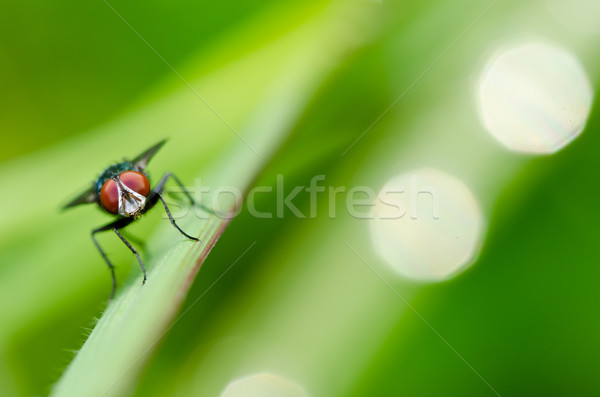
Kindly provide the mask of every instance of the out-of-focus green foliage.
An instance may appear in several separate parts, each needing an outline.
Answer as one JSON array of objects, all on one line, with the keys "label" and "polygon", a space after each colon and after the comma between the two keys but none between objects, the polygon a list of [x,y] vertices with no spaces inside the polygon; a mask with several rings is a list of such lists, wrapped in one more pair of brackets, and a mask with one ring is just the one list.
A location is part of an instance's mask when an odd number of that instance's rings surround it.
[{"label": "out-of-focus green foliage", "polygon": [[[27,6],[10,1],[0,15],[0,52],[3,58],[0,169],[2,221],[0,225],[0,390],[2,395],[47,395],[56,383],[56,395],[79,395],[124,372],[110,392],[116,395],[219,395],[231,381],[264,371],[297,382],[311,396],[431,395],[597,394],[598,320],[598,266],[596,201],[600,195],[597,179],[600,120],[593,112],[582,136],[559,154],[536,159],[506,152],[485,131],[477,118],[473,85],[490,49],[497,43],[530,33],[565,45],[578,55],[594,82],[598,77],[597,37],[572,33],[541,11],[544,2],[501,1],[484,14],[490,5],[472,1],[405,3],[366,1],[344,2],[108,2],[187,82],[182,81],[104,2],[81,3],[65,0]],[[480,201],[488,224],[482,253],[472,269],[445,283],[427,285],[403,280],[386,268],[372,250],[366,222],[345,213],[345,197],[319,196],[316,218],[297,218],[286,209],[284,216],[258,220],[244,208],[223,234],[190,286],[182,281],[193,272],[194,256],[183,259],[189,246],[155,209],[127,230],[142,242],[151,282],[140,289],[137,264],[115,236],[100,236],[117,268],[121,297],[104,310],[110,287],[108,273],[89,238],[89,230],[111,219],[90,207],[59,214],[57,209],[106,165],[124,155],[133,155],[164,136],[171,140],[149,166],[154,180],[168,169],[191,185],[271,186],[273,194],[256,194],[255,207],[261,211],[277,213],[278,174],[284,176],[284,195],[322,173],[326,186],[372,186],[376,191],[389,178],[416,164],[434,166],[463,178]],[[307,216],[312,204],[304,191],[293,202]],[[189,215],[181,224],[198,234],[205,223]],[[182,316],[156,346],[152,344],[182,312]],[[176,287],[159,289],[171,279],[179,279]],[[117,313],[135,313],[140,313],[115,322]],[[419,316],[448,342],[450,349]],[[138,293],[148,300],[131,300]],[[416,310],[410,309],[390,286]]]}]

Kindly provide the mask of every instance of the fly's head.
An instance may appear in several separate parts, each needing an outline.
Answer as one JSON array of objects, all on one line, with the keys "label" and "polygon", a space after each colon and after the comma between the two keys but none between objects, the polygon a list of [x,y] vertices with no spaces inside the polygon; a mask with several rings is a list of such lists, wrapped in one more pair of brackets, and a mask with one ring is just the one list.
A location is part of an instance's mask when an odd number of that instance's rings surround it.
[{"label": "fly's head", "polygon": [[101,207],[109,213],[116,214],[126,217],[133,217],[138,218],[145,207],[147,199],[150,193],[150,185],[147,177],[143,173],[136,171],[128,170],[120,173],[104,181],[99,194]]}]

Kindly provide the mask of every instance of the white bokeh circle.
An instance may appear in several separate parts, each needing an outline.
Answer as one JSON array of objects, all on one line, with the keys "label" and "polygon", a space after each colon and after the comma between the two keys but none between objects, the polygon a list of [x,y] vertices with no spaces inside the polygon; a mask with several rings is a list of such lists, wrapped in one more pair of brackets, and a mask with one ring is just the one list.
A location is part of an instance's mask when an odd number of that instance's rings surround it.
[{"label": "white bokeh circle", "polygon": [[425,281],[438,281],[447,279],[463,271],[471,265],[478,255],[484,231],[484,219],[478,204],[467,186],[457,178],[431,168],[425,168],[405,173],[390,179],[380,191],[372,213],[370,229],[374,249],[393,270],[407,278]]},{"label": "white bokeh circle", "polygon": [[583,129],[589,115],[593,97],[591,84],[584,69],[576,57],[565,49],[549,44],[537,42],[530,42],[499,51],[491,60],[482,75],[478,88],[479,111],[485,128],[499,141],[508,148],[515,151],[540,154],[553,153],[561,149],[578,136]]},{"label": "white bokeh circle", "polygon": [[221,397],[308,397],[304,389],[295,383],[277,376],[267,373],[261,373],[233,381],[228,385],[221,395]]}]

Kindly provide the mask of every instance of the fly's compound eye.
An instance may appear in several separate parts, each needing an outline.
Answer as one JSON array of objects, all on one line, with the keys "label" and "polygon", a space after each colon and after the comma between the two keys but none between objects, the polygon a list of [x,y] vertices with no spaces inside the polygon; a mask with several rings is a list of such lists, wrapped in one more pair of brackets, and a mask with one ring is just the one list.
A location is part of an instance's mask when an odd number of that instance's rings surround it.
[{"label": "fly's compound eye", "polygon": [[150,190],[150,184],[147,178],[144,174],[134,171],[125,171],[120,174],[119,178],[122,184],[133,191],[145,197],[149,196]]},{"label": "fly's compound eye", "polygon": [[101,189],[100,196],[100,202],[103,208],[110,213],[114,214],[118,214],[119,192],[116,182],[112,179],[108,179],[104,184]]}]

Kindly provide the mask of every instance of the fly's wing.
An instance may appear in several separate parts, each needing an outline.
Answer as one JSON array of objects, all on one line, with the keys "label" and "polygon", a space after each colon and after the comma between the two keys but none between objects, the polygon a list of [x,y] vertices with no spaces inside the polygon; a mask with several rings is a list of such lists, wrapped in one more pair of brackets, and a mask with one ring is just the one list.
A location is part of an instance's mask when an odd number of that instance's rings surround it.
[{"label": "fly's wing", "polygon": [[135,168],[140,170],[144,170],[151,159],[160,148],[166,143],[167,139],[164,139],[158,143],[148,149],[142,153],[132,160]]},{"label": "fly's wing", "polygon": [[89,189],[83,192],[78,196],[62,208],[64,210],[81,204],[96,203],[98,200],[98,195],[96,190],[94,186],[91,186]]}]

